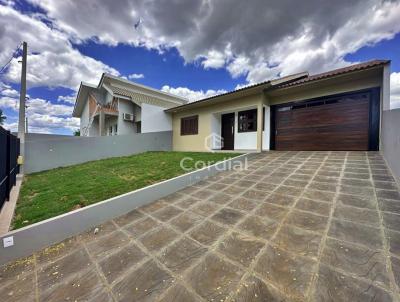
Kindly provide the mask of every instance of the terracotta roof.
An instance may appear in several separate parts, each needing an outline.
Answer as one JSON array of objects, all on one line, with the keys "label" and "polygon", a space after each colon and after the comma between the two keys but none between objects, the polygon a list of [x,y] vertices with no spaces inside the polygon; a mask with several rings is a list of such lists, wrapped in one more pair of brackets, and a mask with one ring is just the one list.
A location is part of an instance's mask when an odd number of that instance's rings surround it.
[{"label": "terracotta roof", "polygon": [[110,85],[109,89],[110,88],[114,94],[114,95],[118,95],[125,96],[130,98],[132,102],[139,106],[142,106],[142,103],[145,103],[165,108],[170,108],[175,106],[178,104],[175,102],[159,98],[157,98],[154,96],[145,93],[121,88]]},{"label": "terracotta roof", "polygon": [[372,60],[370,61],[351,65],[343,68],[332,70],[327,72],[309,76],[308,75],[307,73],[301,73],[297,75],[307,74],[298,79],[291,80],[285,81],[280,84],[273,84],[274,81],[284,80],[285,78],[289,78],[295,75],[288,75],[290,76],[279,78],[281,79],[270,80],[255,84],[243,87],[243,88],[210,97],[185,104],[167,109],[166,112],[173,112],[176,110],[180,110],[184,108],[189,108],[196,104],[214,100],[223,96],[234,94],[241,91],[251,89],[262,85],[269,86],[269,89],[275,89],[291,87],[304,84],[310,82],[327,78],[332,77],[339,75],[356,71],[363,70],[380,66],[390,63],[390,60]]},{"label": "terracotta roof", "polygon": [[226,92],[202,99],[191,102],[181,105],[167,109],[166,112],[171,112],[178,109],[191,107],[195,104],[196,104],[208,101],[224,96],[236,93],[241,91],[246,90],[260,86],[265,85],[270,83],[269,79],[268,81],[261,82],[256,84],[249,85],[239,89]]},{"label": "terracotta roof", "polygon": [[373,60],[371,61],[365,62],[348,66],[343,68],[332,70],[327,72],[309,76],[299,80],[288,83],[283,83],[274,87],[275,89],[279,88],[283,88],[295,86],[299,85],[313,81],[319,80],[335,76],[351,72],[363,70],[375,67],[384,65],[390,62],[390,60]]},{"label": "terracotta roof", "polygon": [[282,82],[287,83],[293,81],[294,81],[299,78],[303,78],[309,75],[305,72],[301,72],[303,73],[298,73],[279,78],[271,80],[269,80],[254,84],[244,86],[243,88],[238,89],[219,94],[209,97],[191,102],[181,105],[167,109],[166,112],[170,112],[184,108],[192,107],[195,104],[211,101],[217,98],[228,95],[247,90],[261,86],[269,86],[273,84],[274,82],[279,81],[284,81]]}]

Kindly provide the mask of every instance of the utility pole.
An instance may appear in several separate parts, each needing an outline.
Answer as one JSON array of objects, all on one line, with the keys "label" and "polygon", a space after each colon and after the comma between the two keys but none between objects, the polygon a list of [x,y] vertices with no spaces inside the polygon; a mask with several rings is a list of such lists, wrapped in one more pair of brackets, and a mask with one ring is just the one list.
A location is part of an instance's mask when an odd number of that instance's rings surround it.
[{"label": "utility pole", "polygon": [[[20,95],[19,112],[18,137],[20,140],[20,154],[24,161],[25,151],[25,117],[26,87],[26,83],[27,61],[27,43],[23,42],[22,66],[21,75]],[[23,174],[23,164],[20,167],[20,173]]]}]

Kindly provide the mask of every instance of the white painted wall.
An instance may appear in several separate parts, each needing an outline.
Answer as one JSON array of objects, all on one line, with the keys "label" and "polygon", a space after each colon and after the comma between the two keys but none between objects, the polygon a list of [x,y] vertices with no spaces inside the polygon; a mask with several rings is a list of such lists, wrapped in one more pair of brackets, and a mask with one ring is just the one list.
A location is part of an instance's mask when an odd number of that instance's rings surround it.
[{"label": "white painted wall", "polygon": [[390,65],[388,64],[386,65],[385,65],[383,70],[382,87],[382,91],[383,111],[391,110],[390,109]]},{"label": "white painted wall", "polygon": [[164,112],[165,108],[153,105],[142,103],[141,112],[141,127],[142,133],[156,132],[163,131],[172,131],[172,120],[171,115]]},{"label": "white painted wall", "polygon": [[218,136],[213,138],[215,139],[211,139],[210,137],[211,146],[213,150],[217,150],[221,149],[222,146],[220,138],[221,132],[221,114],[212,114],[211,117],[211,130],[212,134],[214,134]]},{"label": "white painted wall", "polygon": [[263,133],[262,148],[264,150],[270,150],[270,130],[271,132],[270,125],[270,106],[264,106],[265,108],[265,115],[264,119],[265,121],[265,125]]},{"label": "white painted wall", "polygon": [[98,117],[94,119],[92,123],[90,128],[89,129],[89,136],[98,136],[100,135],[99,130],[99,121]]},{"label": "white painted wall", "polygon": [[133,122],[125,121],[123,119],[123,113],[127,113],[134,114],[134,105],[130,100],[120,99],[118,101],[118,135],[133,134],[135,133],[135,129],[134,124]]},{"label": "white painted wall", "polygon": [[[114,127],[113,128],[112,131],[112,135],[116,135],[115,130],[115,125],[118,124],[118,116],[106,116],[105,121],[105,133],[106,135],[110,135],[110,126]],[[119,129],[117,129],[117,130],[119,134]]]},{"label": "white painted wall", "polygon": [[[255,150],[257,147],[257,133],[256,131],[252,132],[245,132],[239,133],[238,130],[238,112],[235,112],[235,127],[234,131],[235,135],[234,140],[234,149],[241,150]],[[243,109],[240,111],[244,110],[248,110],[246,109]]]},{"label": "white painted wall", "polygon": [[135,122],[137,122],[141,121],[141,107],[135,104],[133,104],[134,108],[135,118]]},{"label": "white painted wall", "polygon": [[[83,137],[83,128],[87,127],[89,124],[90,117],[89,106],[89,102],[87,102],[82,112],[81,118],[80,119],[80,124],[81,134]],[[99,135],[98,126],[99,128],[98,117],[96,120],[95,118],[85,136],[97,136]]]},{"label": "white painted wall", "polygon": [[[238,133],[238,111],[235,112],[234,135],[234,150],[257,150],[257,132],[246,132]],[[265,130],[263,133],[263,150],[269,150],[270,146],[270,107],[265,105]],[[216,134],[221,135],[221,113],[216,113],[211,115],[211,132]],[[213,140],[213,149],[220,149],[221,145],[218,140]],[[239,110],[242,111],[247,110],[255,108],[244,108]]]},{"label": "white painted wall", "polygon": [[82,136],[84,128],[85,127],[88,125],[89,121],[89,104],[87,101],[82,111],[82,114],[80,118],[80,132]]}]

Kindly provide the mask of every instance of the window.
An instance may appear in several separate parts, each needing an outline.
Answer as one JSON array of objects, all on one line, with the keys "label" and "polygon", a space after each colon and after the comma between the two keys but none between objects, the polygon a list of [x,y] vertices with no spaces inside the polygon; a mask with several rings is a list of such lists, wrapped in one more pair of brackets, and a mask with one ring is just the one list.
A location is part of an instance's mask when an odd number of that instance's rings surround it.
[{"label": "window", "polygon": [[194,135],[198,134],[198,116],[196,115],[197,116],[193,116],[182,118],[181,119],[181,135]]},{"label": "window", "polygon": [[253,109],[253,110],[242,111],[238,113],[238,132],[252,132],[257,131],[257,109]]},{"label": "window", "polygon": [[137,122],[136,123],[136,133],[141,133],[141,121]]}]

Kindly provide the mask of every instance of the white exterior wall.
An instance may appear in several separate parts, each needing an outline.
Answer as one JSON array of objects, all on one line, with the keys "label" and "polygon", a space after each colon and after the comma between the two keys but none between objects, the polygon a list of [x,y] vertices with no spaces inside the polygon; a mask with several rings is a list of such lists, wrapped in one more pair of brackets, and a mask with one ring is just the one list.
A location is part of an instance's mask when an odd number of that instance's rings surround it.
[{"label": "white exterior wall", "polygon": [[80,118],[80,130],[81,136],[83,133],[83,128],[87,126],[89,122],[89,105],[87,101],[83,109],[82,114]]},{"label": "white exterior wall", "polygon": [[118,101],[118,135],[133,134],[135,133],[135,127],[133,122],[125,121],[123,119],[123,113],[127,113],[134,114],[134,105],[130,100],[120,99]]},{"label": "white exterior wall", "polygon": [[82,114],[80,120],[80,127],[81,135],[84,136],[98,136],[99,134],[99,128],[98,117],[94,119],[91,125],[91,126],[87,132],[86,135],[83,135],[83,128],[87,127],[89,124],[90,119],[89,108],[89,102],[87,102],[82,112]]},{"label": "white exterior wall", "polygon": [[[238,112],[253,109],[255,108],[243,108],[239,110],[234,112],[235,116],[234,129],[234,150],[257,150],[257,131],[251,132],[238,132]],[[265,105],[265,129],[263,132],[263,150],[270,150],[270,107]],[[215,113],[211,115],[211,133],[221,135],[221,113]],[[221,149],[221,144],[219,140],[213,140],[212,148],[216,150]]]},{"label": "white exterior wall", "polygon": [[[211,117],[211,132],[216,135],[221,136],[221,114],[212,114]],[[211,148],[214,149],[218,150],[222,148],[221,140],[216,137],[217,138],[211,139],[210,140],[211,144]]]},{"label": "white exterior wall", "polygon": [[97,116],[96,120],[95,118],[92,123],[90,128],[89,129],[88,136],[98,136],[100,135],[99,130],[99,120]]},{"label": "white exterior wall", "polygon": [[135,121],[136,122],[138,122],[142,120],[141,107],[135,104],[134,105]]},{"label": "white exterior wall", "polygon": [[383,71],[382,88],[381,95],[382,93],[383,111],[385,111],[390,110],[391,106],[390,101],[390,65],[388,64],[384,66]]},{"label": "white exterior wall", "polygon": [[105,123],[105,133],[106,135],[110,135],[110,126],[114,127],[113,128],[112,135],[116,135],[119,134],[119,125],[117,125],[117,133],[115,133],[115,126],[118,122],[118,117],[116,116],[106,116]]},{"label": "white exterior wall", "polygon": [[[243,132],[239,133],[238,130],[238,112],[235,112],[235,116],[234,135],[234,149],[239,150],[253,150],[257,149],[257,131],[251,132]],[[247,108],[249,109],[241,109],[240,111],[251,109],[252,108]]]},{"label": "white exterior wall", "polygon": [[265,114],[264,119],[265,123],[264,127],[262,143],[262,149],[265,150],[270,150],[270,106],[266,106],[264,105],[265,110]]},{"label": "white exterior wall", "polygon": [[144,103],[142,103],[141,112],[141,132],[144,133],[163,131],[172,131],[172,119],[171,115],[164,112],[165,108]]}]

